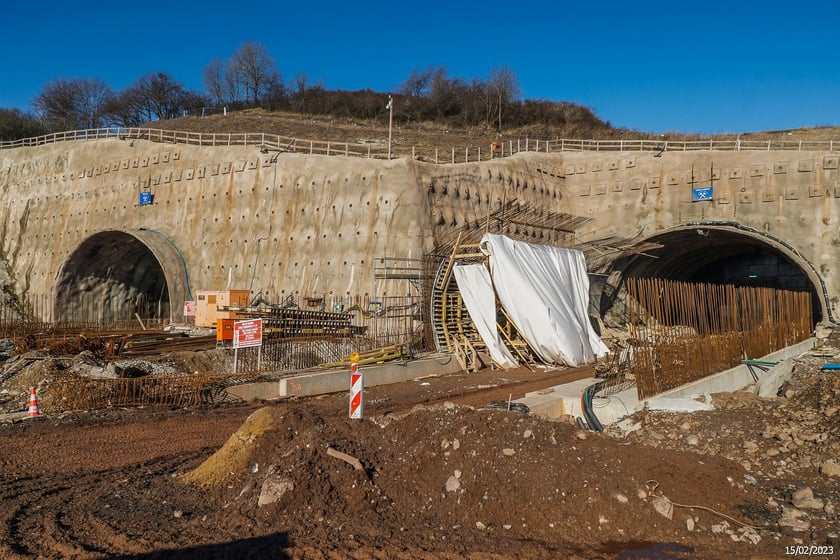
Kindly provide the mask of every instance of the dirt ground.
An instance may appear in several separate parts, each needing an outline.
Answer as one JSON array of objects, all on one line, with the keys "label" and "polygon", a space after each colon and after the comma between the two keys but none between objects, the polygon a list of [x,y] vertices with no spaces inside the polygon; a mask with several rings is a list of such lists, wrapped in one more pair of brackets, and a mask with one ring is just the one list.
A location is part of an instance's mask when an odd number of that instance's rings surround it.
[{"label": "dirt ground", "polygon": [[591,374],[586,370],[491,372],[446,376],[366,389],[365,420],[349,420],[347,395],[192,409],[134,408],[51,415],[0,424],[0,558],[155,559],[232,558],[401,559],[430,558],[710,559],[738,557],[757,560],[799,555],[837,558],[839,483],[833,465],[840,461],[840,374],[820,370],[819,364],[840,351],[829,345],[796,360],[792,378],[774,399],[761,399],[747,392],[711,396],[715,410],[699,413],[642,412],[604,433],[581,432],[572,421],[551,421],[506,408],[504,402],[529,390]]}]

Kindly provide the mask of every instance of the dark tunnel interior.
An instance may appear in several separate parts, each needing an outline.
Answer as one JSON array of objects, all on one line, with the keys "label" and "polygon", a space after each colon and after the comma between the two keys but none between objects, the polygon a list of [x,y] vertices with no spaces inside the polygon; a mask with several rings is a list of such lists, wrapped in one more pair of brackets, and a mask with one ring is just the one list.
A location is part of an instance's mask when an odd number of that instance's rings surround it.
[{"label": "dark tunnel interior", "polygon": [[133,320],[138,316],[144,319],[161,319],[169,316],[169,290],[162,267],[150,249],[134,236],[120,231],[107,231],[93,235],[81,244],[65,263],[57,283],[54,315],[56,322],[84,322],[109,323],[114,321]]}]

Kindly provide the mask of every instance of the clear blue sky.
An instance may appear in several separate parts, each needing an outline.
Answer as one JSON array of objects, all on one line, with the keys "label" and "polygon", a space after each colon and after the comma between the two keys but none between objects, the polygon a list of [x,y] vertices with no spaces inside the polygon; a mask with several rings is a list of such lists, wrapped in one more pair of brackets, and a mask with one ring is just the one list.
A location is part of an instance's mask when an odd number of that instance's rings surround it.
[{"label": "clear blue sky", "polygon": [[30,102],[48,81],[58,78],[99,78],[118,91],[148,72],[166,72],[188,88],[203,91],[202,70],[213,58],[227,58],[246,41],[264,44],[288,83],[300,72],[329,89],[371,89],[384,92],[395,91],[415,67],[446,66],[450,77],[485,79],[493,67],[509,66],[518,77],[523,98],[569,101],[587,106],[615,126],[653,132],[742,132],[840,124],[840,4],[838,0],[765,1],[741,0],[694,2],[667,1],[564,1],[404,2],[315,0],[308,2],[159,2],[61,2],[45,0],[36,3],[10,2],[3,8],[0,107],[30,110]]}]

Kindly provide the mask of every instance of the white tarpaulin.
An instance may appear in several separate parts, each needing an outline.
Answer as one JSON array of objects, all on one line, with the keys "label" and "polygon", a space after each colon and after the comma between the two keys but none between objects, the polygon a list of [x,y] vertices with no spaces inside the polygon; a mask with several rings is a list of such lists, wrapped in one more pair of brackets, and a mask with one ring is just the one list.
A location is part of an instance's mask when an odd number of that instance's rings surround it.
[{"label": "white tarpaulin", "polygon": [[513,357],[501,340],[496,324],[496,301],[489,272],[483,264],[457,265],[452,269],[465,306],[492,359],[506,370],[519,365],[518,361]]},{"label": "white tarpaulin", "polygon": [[481,246],[483,251],[490,256],[490,270],[494,287],[499,300],[519,332],[544,361],[575,366],[593,362],[595,358],[607,354],[608,350],[592,327],[588,317],[589,285],[584,256],[580,251],[519,242],[503,236],[488,233],[482,237]]}]

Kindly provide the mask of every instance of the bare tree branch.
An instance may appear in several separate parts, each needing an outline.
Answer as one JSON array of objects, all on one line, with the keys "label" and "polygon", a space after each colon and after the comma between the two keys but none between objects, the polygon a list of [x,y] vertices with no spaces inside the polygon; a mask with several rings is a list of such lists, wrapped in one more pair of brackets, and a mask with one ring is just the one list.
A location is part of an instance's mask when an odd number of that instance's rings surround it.
[{"label": "bare tree branch", "polygon": [[258,105],[260,98],[265,92],[269,85],[280,81],[280,74],[274,68],[274,60],[262,44],[251,42],[242,45],[233,55],[232,64],[235,69],[236,74],[245,91],[245,103]]}]

